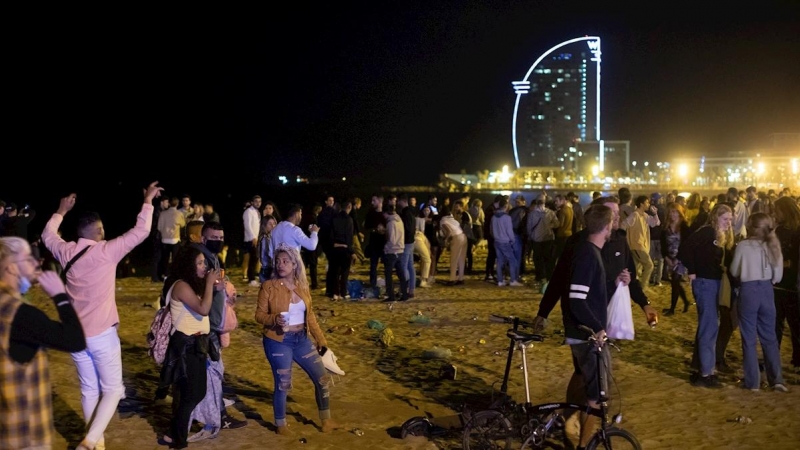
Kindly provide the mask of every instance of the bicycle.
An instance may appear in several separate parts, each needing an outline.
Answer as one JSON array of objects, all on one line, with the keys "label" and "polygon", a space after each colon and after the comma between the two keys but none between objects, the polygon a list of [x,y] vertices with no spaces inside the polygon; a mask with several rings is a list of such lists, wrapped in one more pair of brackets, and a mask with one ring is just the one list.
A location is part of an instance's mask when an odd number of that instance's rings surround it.
[{"label": "bicycle", "polygon": [[[597,371],[595,375],[597,383],[600,388],[599,408],[584,407],[583,412],[600,418],[600,427],[595,431],[586,447],[587,450],[594,450],[601,449],[610,450],[614,449],[641,450],[641,446],[634,434],[616,426],[622,419],[621,413],[616,414],[609,420],[608,401],[601,368],[603,363],[602,353],[604,345],[608,345],[621,352],[619,348],[605,336],[602,343],[598,343],[593,330],[583,325],[577,326],[590,334],[588,345],[593,345],[595,350]],[[541,448],[541,438],[535,434],[531,434],[522,445],[522,450],[535,449]]]},{"label": "bicycle", "polygon": [[[563,412],[566,408],[581,409],[582,405],[567,403],[549,403],[535,405],[531,404],[527,360],[527,346],[534,342],[540,342],[545,339],[540,335],[526,333],[519,330],[520,327],[534,329],[534,324],[513,316],[506,317],[492,314],[489,318],[490,322],[512,324],[506,335],[510,339],[506,365],[498,399],[492,401],[487,409],[473,413],[465,425],[462,440],[463,450],[506,449],[512,448],[513,443],[521,443],[531,436],[542,436],[542,441],[557,438],[559,434],[563,434],[564,425]],[[525,403],[517,403],[507,394],[511,366],[514,353],[518,348],[521,352],[526,398]]]},{"label": "bicycle", "polygon": [[[490,405],[489,409],[474,413],[464,427],[462,442],[463,450],[511,449],[515,441],[522,442],[523,449],[542,449],[548,442],[564,440],[564,418],[566,412],[586,410],[587,413],[601,417],[602,425],[587,448],[629,448],[635,450],[641,450],[639,443],[629,432],[609,425],[606,412],[607,404],[604,391],[600,409],[591,409],[583,405],[567,402],[552,402],[533,405],[530,400],[526,352],[527,346],[533,342],[541,342],[544,338],[540,335],[519,332],[518,326],[534,329],[533,324],[512,316],[506,317],[491,314],[490,321],[513,324],[513,328],[507,331],[510,342],[507,362],[501,389],[501,397]],[[526,396],[526,402],[521,404],[513,401],[507,393],[508,380],[514,349],[519,348],[522,354]],[[615,422],[621,420],[621,415],[615,415]],[[623,446],[622,441],[631,443],[630,447]],[[598,447],[601,443],[605,447]]]}]

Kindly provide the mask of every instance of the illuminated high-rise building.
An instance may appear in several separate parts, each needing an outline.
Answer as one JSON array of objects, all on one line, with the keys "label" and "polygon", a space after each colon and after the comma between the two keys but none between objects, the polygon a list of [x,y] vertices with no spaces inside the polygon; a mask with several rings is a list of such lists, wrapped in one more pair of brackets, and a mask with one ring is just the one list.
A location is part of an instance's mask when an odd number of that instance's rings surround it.
[{"label": "illuminated high-rise building", "polygon": [[512,132],[512,136],[517,167],[557,167],[567,170],[573,169],[577,160],[576,149],[579,142],[595,141],[599,143],[598,162],[602,171],[604,163],[602,153],[603,143],[600,133],[600,65],[601,59],[600,38],[587,36],[566,41],[553,47],[538,58],[529,69],[522,81],[513,82],[516,98]]}]

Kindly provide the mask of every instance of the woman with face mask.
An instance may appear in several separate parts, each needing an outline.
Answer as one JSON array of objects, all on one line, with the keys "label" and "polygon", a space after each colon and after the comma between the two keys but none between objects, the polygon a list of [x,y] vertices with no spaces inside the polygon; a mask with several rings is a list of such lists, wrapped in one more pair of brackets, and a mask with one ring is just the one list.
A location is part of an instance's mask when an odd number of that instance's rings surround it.
[{"label": "woman with face mask", "polygon": [[[86,345],[83,329],[68,296],[63,282],[57,273],[52,271],[42,272],[40,264],[31,253],[31,247],[27,241],[18,237],[0,238],[0,378],[3,384],[0,395],[0,448],[29,449],[51,449],[54,431],[50,381],[46,348],[70,352],[83,351]],[[39,284],[47,295],[52,297],[61,321],[51,320],[44,312],[29,304],[23,298],[33,284]]]}]

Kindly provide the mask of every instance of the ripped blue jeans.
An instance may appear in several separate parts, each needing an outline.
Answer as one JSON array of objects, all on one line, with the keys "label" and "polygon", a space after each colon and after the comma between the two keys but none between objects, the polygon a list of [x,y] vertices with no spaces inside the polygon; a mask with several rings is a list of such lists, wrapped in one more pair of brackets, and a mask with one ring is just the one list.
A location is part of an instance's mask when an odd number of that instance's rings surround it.
[{"label": "ripped blue jeans", "polygon": [[296,362],[309,376],[315,387],[315,397],[321,419],[330,419],[329,399],[330,395],[329,386],[330,378],[324,366],[315,346],[308,337],[306,330],[297,332],[288,332],[284,334],[283,343],[264,337],[263,342],[265,353],[272,370],[274,383],[273,403],[275,426],[286,426],[286,405],[288,393],[292,386],[292,363]]}]

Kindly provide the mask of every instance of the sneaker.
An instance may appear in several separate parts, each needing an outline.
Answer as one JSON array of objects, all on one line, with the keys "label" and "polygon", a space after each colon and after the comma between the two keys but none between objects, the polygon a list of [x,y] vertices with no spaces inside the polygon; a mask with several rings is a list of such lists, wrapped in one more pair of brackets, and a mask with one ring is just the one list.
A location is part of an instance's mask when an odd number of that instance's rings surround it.
[{"label": "sneaker", "polygon": [[524,283],[517,281],[513,281],[508,285],[514,287],[519,287],[524,286]]},{"label": "sneaker", "polygon": [[731,374],[735,373],[735,369],[727,364],[727,363],[722,362],[724,363],[718,363],[716,366],[717,371],[721,373],[730,374]]},{"label": "sneaker", "polygon": [[223,416],[221,421],[222,425],[221,429],[234,429],[243,427],[247,425],[247,420],[239,420],[232,417],[226,414],[227,415]]},{"label": "sneaker", "polygon": [[259,287],[260,285],[259,281],[255,280],[253,280],[248,283],[248,285],[251,287]]},{"label": "sneaker", "polygon": [[788,388],[783,384],[776,384],[772,386],[773,391],[787,393],[785,392],[789,392]]},{"label": "sneaker", "polygon": [[497,284],[498,287],[502,287],[506,286],[506,283],[503,281],[499,281]]},{"label": "sneaker", "polygon": [[463,280],[457,280],[455,283],[455,285],[464,285],[465,283],[465,281]]},{"label": "sneaker", "polygon": [[722,386],[718,379],[715,375],[701,376],[697,372],[690,377],[690,381],[692,385],[697,387],[716,388],[721,388]]},{"label": "sneaker", "polygon": [[236,403],[236,401],[232,399],[224,398],[223,399],[224,407],[230,407]]},{"label": "sneaker", "polygon": [[429,283],[426,281],[421,281],[419,287],[422,288],[429,288],[431,287]]},{"label": "sneaker", "polygon": [[188,436],[187,442],[192,443],[197,442],[208,439],[214,439],[218,436],[220,429],[210,429],[204,428],[200,430],[200,431],[189,437]]},{"label": "sneaker", "polygon": [[329,371],[335,374],[341,375],[345,375],[345,372],[338,366],[337,362],[338,358],[331,349],[327,349],[321,356],[322,361],[325,368]]}]

